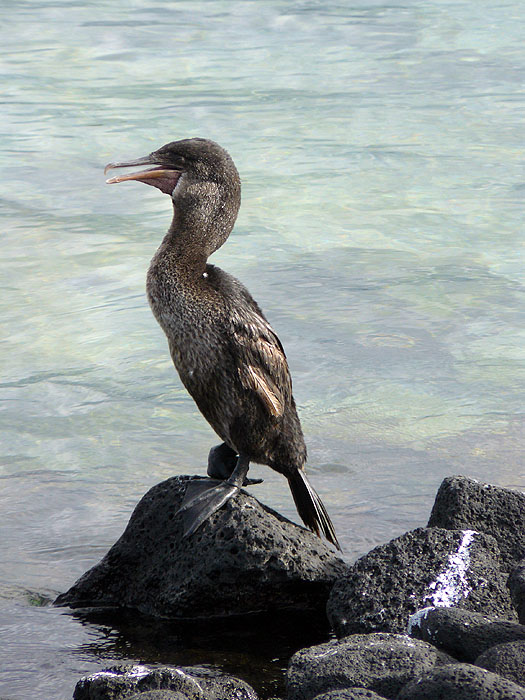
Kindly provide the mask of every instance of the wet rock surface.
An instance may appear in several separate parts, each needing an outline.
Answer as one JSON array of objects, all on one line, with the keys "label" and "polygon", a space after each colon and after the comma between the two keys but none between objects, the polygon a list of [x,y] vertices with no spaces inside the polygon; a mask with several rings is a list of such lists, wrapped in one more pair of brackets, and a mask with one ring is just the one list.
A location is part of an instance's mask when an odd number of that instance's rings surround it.
[{"label": "wet rock surface", "polygon": [[391,699],[412,678],[435,666],[454,662],[450,657],[429,644],[414,640],[405,635],[376,633],[365,635],[353,635],[299,651],[291,659],[287,672],[288,700],[311,700],[321,693],[353,687],[366,688]]},{"label": "wet rock surface", "polygon": [[442,700],[446,699],[455,700],[525,700],[525,689],[505,679],[498,675],[469,664],[452,664],[426,673],[421,677],[406,685],[398,695],[397,700]]},{"label": "wet rock surface", "polygon": [[469,609],[514,616],[505,576],[499,569],[499,549],[493,537],[471,531],[454,531],[437,528],[419,528],[374,549],[355,563],[344,577],[336,582],[328,598],[327,611],[331,625],[338,636],[375,631],[404,632],[410,615],[420,608],[435,605],[453,605]]},{"label": "wet rock surface", "polygon": [[525,493],[483,483],[461,476],[452,476],[444,479],[438,491],[428,523],[428,527],[437,527],[451,529],[461,529],[468,528],[494,536],[500,548],[502,560],[501,569],[509,573],[525,556]]},{"label": "wet rock surface", "polygon": [[525,687],[525,640],[519,641],[509,642],[491,647],[474,660],[476,665],[498,674],[511,681]]},{"label": "wet rock surface", "polygon": [[322,609],[334,580],[346,571],[347,567],[331,548],[310,532],[286,519],[243,492],[218,511],[192,536],[183,539],[181,518],[175,514],[183,498],[189,477],[174,477],[152,488],[138,504],[124,533],[100,563],[84,574],[71,589],[57,598],[56,605],[74,607],[124,607],[138,610],[149,615],[167,618],[218,617],[284,609],[309,611]]},{"label": "wet rock surface", "polygon": [[248,684],[241,680],[218,671],[200,667],[173,667],[151,668],[144,666],[121,665],[86,677],[78,682],[74,692],[73,700],[129,700],[134,697],[140,700],[222,700],[226,698],[235,698],[235,700],[258,700],[257,694]]},{"label": "wet rock surface", "polygon": [[452,607],[437,607],[420,611],[411,618],[409,626],[410,635],[415,638],[424,640],[442,649],[458,659],[472,662],[481,654],[491,647],[511,641],[525,641],[525,626],[510,621],[487,616],[477,613]]}]

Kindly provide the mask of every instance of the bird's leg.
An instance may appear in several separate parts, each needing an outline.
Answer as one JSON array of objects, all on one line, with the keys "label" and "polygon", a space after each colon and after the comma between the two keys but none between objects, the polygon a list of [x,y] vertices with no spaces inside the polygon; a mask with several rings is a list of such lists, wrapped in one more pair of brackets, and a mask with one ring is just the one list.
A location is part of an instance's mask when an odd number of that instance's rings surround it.
[{"label": "bird's leg", "polygon": [[235,468],[227,480],[219,481],[212,479],[202,479],[189,482],[180,509],[176,512],[182,515],[184,530],[183,536],[191,535],[214,513],[218,510],[231,498],[235,496],[243,485],[249,468],[249,458],[241,454],[238,458]]},{"label": "bird's leg", "polygon": [[[208,476],[213,479],[227,480],[231,476],[238,461],[238,456],[236,452],[224,442],[219,445],[212,447],[209,453],[207,472]],[[262,483],[263,479],[250,479],[246,478],[242,486],[247,486]]]},{"label": "bird's leg", "polygon": [[235,467],[229,478],[227,479],[226,483],[233,485],[240,489],[244,484],[247,473],[248,473],[250,461],[248,457],[240,453]]}]

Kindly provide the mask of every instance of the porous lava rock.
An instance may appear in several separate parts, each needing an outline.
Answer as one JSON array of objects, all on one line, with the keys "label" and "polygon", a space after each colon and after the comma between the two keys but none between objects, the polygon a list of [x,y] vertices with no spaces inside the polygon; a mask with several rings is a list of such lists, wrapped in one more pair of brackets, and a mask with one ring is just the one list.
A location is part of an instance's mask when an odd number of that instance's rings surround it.
[{"label": "porous lava rock", "polygon": [[525,690],[518,685],[500,676],[470,664],[454,664],[432,670],[406,685],[398,695],[397,700],[442,700],[446,699],[455,700],[525,700]]},{"label": "porous lava rock", "polygon": [[146,691],[142,693],[134,694],[125,700],[188,700],[188,696],[177,691],[177,692],[166,690],[154,690],[152,691]]},{"label": "porous lava rock", "polygon": [[195,534],[183,539],[181,517],[176,515],[190,477],[174,477],[153,487],[138,503],[123,534],[102,560],[79,579],[68,591],[57,598],[54,604],[72,607],[115,607],[136,609],[145,614],[167,618],[205,618],[281,610],[318,610],[324,607],[331,585],[347,568],[343,561],[316,536],[263,505],[245,492],[240,493],[206,521]]},{"label": "porous lava rock", "polygon": [[453,605],[473,610],[514,616],[506,583],[506,576],[499,571],[499,549],[493,537],[471,531],[454,531],[437,528],[419,528],[374,549],[355,562],[344,576],[335,583],[328,600],[327,611],[330,622],[338,637],[356,633],[378,631],[405,632],[409,616],[420,608],[436,605]]},{"label": "porous lava rock", "polygon": [[349,688],[347,689],[331,691],[327,693],[323,693],[315,697],[314,700],[386,700],[384,697],[379,695],[370,689],[360,688]]},{"label": "porous lava rock", "polygon": [[335,640],[298,651],[291,659],[287,671],[288,700],[310,700],[322,693],[354,687],[370,689],[387,698],[395,697],[400,688],[415,676],[420,675],[436,665],[455,662],[449,656],[441,652],[429,644],[418,642],[405,635],[376,633],[365,635],[352,635],[340,640]]},{"label": "porous lava rock", "polygon": [[525,687],[525,640],[519,641],[509,642],[491,647],[481,654],[475,661],[475,665],[479,666],[498,674],[524,687]]},{"label": "porous lava rock", "polygon": [[474,662],[478,656],[491,647],[500,644],[512,641],[525,641],[525,626],[509,621],[458,608],[435,607],[421,610],[410,618],[409,625],[409,634],[415,638],[426,641],[445,651],[461,661]]},{"label": "porous lava rock", "polygon": [[[121,665],[82,678],[76,685],[73,700],[130,700],[133,696],[143,700],[151,700],[147,697],[150,691],[168,691],[181,696],[185,700],[224,700],[224,698],[235,698],[235,700],[259,700],[256,692],[246,682],[216,670],[200,667],[169,667],[151,668],[144,666]],[[165,695],[165,700],[175,700],[170,695]]]},{"label": "porous lava rock", "polygon": [[508,580],[508,586],[510,591],[512,603],[518,614],[518,619],[521,624],[525,624],[525,559],[522,559],[512,571]]},{"label": "porous lava rock", "polygon": [[438,491],[428,523],[428,527],[437,527],[451,529],[471,529],[488,534],[495,538],[501,551],[502,569],[509,573],[525,555],[525,493],[487,484],[462,476],[452,476],[444,479]]}]

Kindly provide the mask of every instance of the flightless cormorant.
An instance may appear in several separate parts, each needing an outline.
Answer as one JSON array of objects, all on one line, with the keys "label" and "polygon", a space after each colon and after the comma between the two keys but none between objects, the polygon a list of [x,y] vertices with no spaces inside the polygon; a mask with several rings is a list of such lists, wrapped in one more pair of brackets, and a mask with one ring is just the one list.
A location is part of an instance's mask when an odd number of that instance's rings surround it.
[{"label": "flightless cormorant", "polygon": [[172,198],[175,213],[169,229],[151,262],[147,277],[147,296],[154,315],[167,336],[171,356],[182,381],[204,416],[224,442],[210,451],[208,470],[210,478],[190,482],[181,507],[186,536],[193,533],[206,519],[237,493],[245,482],[250,461],[267,465],[287,478],[299,515],[307,526],[319,536],[323,535],[340,550],[333,525],[321,500],[307,479],[304,469],[307,453],[292,391],[292,383],[284,350],[278,338],[250,293],[237,279],[207,261],[208,257],[227,240],[239,211],[241,188],[238,172],[229,154],[216,143],[199,137],[168,143],[144,158],[120,163],[110,163],[105,169],[141,166],[152,166],[145,170],[108,179],[109,184],[132,180],[152,185]]}]

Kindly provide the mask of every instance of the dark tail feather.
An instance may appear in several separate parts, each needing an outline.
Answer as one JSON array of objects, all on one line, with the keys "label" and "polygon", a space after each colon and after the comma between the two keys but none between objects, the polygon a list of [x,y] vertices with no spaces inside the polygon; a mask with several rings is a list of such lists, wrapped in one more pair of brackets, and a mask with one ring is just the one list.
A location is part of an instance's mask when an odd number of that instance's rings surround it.
[{"label": "dark tail feather", "polygon": [[321,533],[340,551],[342,551],[337,538],[334,527],[326,510],[319,496],[309,482],[304,471],[298,468],[292,475],[287,476],[292,495],[298,512],[301,518],[307,527],[318,536],[321,537]]}]

